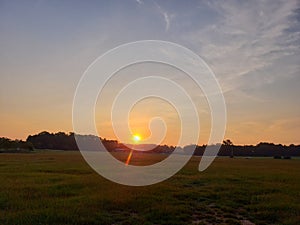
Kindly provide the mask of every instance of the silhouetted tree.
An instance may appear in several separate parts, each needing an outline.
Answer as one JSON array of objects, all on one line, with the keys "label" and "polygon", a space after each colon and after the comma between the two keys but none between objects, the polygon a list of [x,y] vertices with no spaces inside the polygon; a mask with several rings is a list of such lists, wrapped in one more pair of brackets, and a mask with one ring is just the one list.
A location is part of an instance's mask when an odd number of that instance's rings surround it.
[{"label": "silhouetted tree", "polygon": [[32,143],[23,141],[21,140],[13,140],[3,137],[1,137],[0,140],[0,149],[2,149],[3,151],[18,152],[31,151],[33,150],[33,146]]},{"label": "silhouetted tree", "polygon": [[234,157],[233,142],[229,139],[223,141],[223,145],[224,145],[229,149],[230,153],[230,157],[233,158]]}]

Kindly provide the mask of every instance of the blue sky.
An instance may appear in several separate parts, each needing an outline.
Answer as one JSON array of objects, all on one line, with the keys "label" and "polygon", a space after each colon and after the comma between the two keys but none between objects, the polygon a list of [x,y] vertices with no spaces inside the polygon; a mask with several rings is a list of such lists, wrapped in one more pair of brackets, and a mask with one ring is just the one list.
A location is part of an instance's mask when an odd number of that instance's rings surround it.
[{"label": "blue sky", "polygon": [[0,125],[0,136],[7,136],[13,138],[25,138],[29,134],[44,130],[55,131],[71,131],[72,100],[77,83],[85,70],[93,60],[108,50],[121,44],[134,41],[148,39],[171,41],[187,47],[202,57],[215,73],[223,90],[228,110],[228,124],[226,136],[235,142],[243,144],[264,141],[280,143],[299,143],[300,121],[299,87],[300,83],[300,8],[299,1],[142,1],[120,1],[10,1],[0,0],[0,7],[0,106],[1,110]]}]

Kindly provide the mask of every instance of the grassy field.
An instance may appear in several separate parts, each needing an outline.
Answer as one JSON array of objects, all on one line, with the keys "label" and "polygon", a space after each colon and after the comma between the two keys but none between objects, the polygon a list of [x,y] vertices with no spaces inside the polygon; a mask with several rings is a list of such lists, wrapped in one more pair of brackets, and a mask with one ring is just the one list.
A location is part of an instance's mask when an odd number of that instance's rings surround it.
[{"label": "grassy field", "polygon": [[[249,159],[237,158],[219,158],[205,171],[200,173],[197,169],[200,158],[194,157],[184,169],[167,181],[155,185],[144,187],[131,187],[115,184],[103,178],[92,170],[85,162],[79,152],[45,152],[22,154],[0,154],[0,224],[134,224],[241,224],[244,219],[256,224],[300,224],[300,159],[284,160],[253,158]],[[132,157],[133,163],[138,164],[142,157],[146,162],[158,161],[161,155],[141,155]],[[116,156],[124,160],[126,156],[121,154]]]}]

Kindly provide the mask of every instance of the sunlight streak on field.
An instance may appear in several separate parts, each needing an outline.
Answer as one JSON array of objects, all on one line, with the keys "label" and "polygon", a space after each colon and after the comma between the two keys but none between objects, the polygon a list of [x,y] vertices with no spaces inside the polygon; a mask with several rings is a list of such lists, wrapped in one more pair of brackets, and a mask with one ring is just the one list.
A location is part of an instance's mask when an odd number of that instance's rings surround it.
[{"label": "sunlight streak on field", "polygon": [[133,150],[131,150],[128,156],[125,164],[128,165],[129,165],[129,163],[133,153]]}]

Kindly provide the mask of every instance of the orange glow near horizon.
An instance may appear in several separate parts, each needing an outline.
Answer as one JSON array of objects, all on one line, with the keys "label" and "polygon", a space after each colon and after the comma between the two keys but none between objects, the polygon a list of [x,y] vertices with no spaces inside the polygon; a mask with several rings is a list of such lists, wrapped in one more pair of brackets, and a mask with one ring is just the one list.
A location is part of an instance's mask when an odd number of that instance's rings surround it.
[{"label": "orange glow near horizon", "polygon": [[[228,122],[225,139],[230,139],[237,145],[251,144],[255,145],[261,142],[266,142],[289,145],[292,144],[300,144],[299,131],[300,117],[280,118],[271,119],[266,115],[262,116],[249,111],[249,115],[239,116],[233,113],[228,113]],[[9,112],[7,107],[1,108],[0,125],[1,123],[0,137],[6,137],[12,139],[20,139],[25,140],[30,135],[38,134],[43,131],[54,132],[64,132],[68,133],[73,131],[71,118],[70,105],[65,110],[61,110],[58,105],[54,105],[52,110],[47,111],[45,108],[39,108],[32,110],[25,107],[23,111],[17,110],[13,112]],[[161,103],[157,100],[152,100],[146,99],[145,102],[141,102],[134,107],[129,118],[130,130],[125,137],[125,143],[130,142],[135,145],[131,134],[138,134],[142,138],[140,143],[149,144],[148,138],[152,134],[157,134],[160,130],[155,127],[149,127],[149,122],[153,117],[160,116],[164,118],[166,123],[167,131],[165,138],[161,144],[173,145],[175,146],[180,135],[180,125],[177,114],[170,105]],[[120,141],[112,128],[111,121],[109,113],[104,114],[110,107],[101,107],[97,108],[96,115],[97,115],[96,122],[99,136],[107,139],[111,139]],[[198,143],[199,145],[206,144],[210,134],[210,129],[209,118],[204,117],[204,119],[200,118],[202,135]]]},{"label": "orange glow near horizon", "polygon": [[[117,117],[114,122],[115,128],[120,128],[121,132],[117,133],[112,126],[111,113],[109,109],[113,106],[107,106],[103,103],[99,102],[99,107],[96,107],[96,122],[99,136],[108,138],[109,139],[115,139],[122,143],[135,144],[163,144],[176,145],[180,135],[180,119],[174,107],[161,99],[155,98],[148,98],[135,104],[130,113],[127,122]],[[102,98],[108,99],[112,96],[109,95]],[[155,118],[161,118],[160,121]],[[164,134],[164,126],[166,131]]]}]

